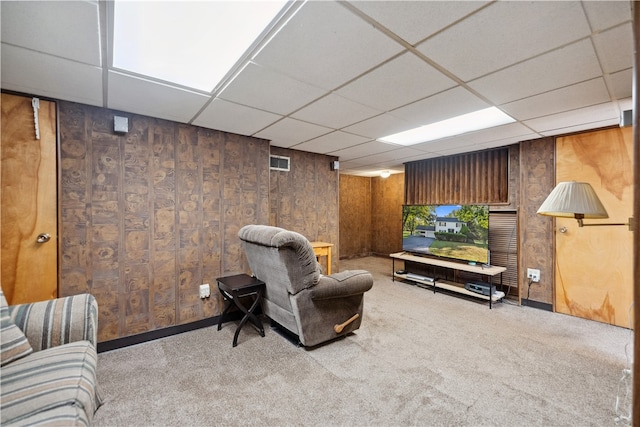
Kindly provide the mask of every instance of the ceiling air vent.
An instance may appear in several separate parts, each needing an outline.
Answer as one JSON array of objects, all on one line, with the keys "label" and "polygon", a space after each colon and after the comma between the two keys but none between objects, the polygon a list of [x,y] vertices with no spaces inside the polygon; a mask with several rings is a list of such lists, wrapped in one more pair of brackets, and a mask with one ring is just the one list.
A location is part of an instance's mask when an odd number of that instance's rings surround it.
[{"label": "ceiling air vent", "polygon": [[290,171],[290,157],[280,156],[274,155],[270,155],[270,170],[286,171]]}]

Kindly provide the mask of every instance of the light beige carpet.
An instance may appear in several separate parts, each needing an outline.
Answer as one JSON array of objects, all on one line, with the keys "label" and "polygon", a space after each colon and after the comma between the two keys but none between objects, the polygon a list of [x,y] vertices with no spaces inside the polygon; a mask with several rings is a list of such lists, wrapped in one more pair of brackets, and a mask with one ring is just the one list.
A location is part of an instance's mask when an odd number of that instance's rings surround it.
[{"label": "light beige carpet", "polygon": [[627,329],[507,303],[498,304],[491,310],[485,304],[391,280],[391,260],[370,257],[341,262],[341,270],[364,268],[374,273],[374,288],[366,294],[362,328],[345,338],[311,350],[297,347],[267,327],[264,339],[248,325],[241,331],[237,348],[231,346],[236,324],[227,322],[221,331],[211,327],[105,353],[99,354],[98,377],[105,403],[96,413],[96,426],[229,426],[252,425],[281,426],[441,426],[611,426],[615,424],[615,403],[622,371],[629,363],[634,333]]}]

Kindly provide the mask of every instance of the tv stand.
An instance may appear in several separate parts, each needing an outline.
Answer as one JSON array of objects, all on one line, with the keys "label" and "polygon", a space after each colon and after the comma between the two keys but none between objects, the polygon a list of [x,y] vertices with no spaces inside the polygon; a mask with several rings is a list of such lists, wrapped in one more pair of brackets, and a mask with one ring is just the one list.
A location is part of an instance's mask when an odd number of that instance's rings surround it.
[{"label": "tv stand", "polygon": [[[494,276],[500,275],[500,283],[502,283],[502,274],[507,268],[499,266],[473,265],[428,257],[419,256],[406,252],[398,252],[390,255],[393,265],[393,281],[397,278],[414,282],[419,285],[433,288],[434,293],[439,289],[443,289],[465,295],[489,301],[489,308],[492,309],[492,303],[500,300],[506,295],[502,292],[498,291],[494,292],[490,295],[484,295],[483,293],[475,292],[465,289],[465,284],[456,281],[457,271],[463,271],[476,274],[481,278],[486,277],[489,285],[492,285]],[[439,267],[451,270],[454,277],[453,281],[433,277],[423,276],[421,279],[410,273],[404,274],[397,274],[395,268],[395,259]]]}]

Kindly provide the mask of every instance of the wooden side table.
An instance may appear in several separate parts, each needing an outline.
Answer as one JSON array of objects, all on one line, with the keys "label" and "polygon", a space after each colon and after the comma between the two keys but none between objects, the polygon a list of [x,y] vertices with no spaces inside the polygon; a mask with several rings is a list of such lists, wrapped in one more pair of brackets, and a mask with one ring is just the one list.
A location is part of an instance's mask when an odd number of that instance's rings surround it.
[{"label": "wooden side table", "polygon": [[316,256],[316,257],[325,256],[327,257],[327,269],[326,274],[331,276],[332,254],[332,250],[333,244],[325,242],[310,242]]},{"label": "wooden side table", "polygon": [[[256,327],[261,336],[265,336],[264,329],[261,321],[254,313],[255,309],[260,305],[265,289],[265,283],[257,278],[244,274],[217,278],[218,287],[225,300],[225,307],[219,319],[217,330],[220,330],[225,314],[234,306],[241,310],[245,315],[241,320],[235,332],[233,342],[233,347],[237,346],[238,335],[244,324],[250,321],[252,325]],[[242,303],[240,299],[247,296],[254,296],[253,304],[247,309]]]}]

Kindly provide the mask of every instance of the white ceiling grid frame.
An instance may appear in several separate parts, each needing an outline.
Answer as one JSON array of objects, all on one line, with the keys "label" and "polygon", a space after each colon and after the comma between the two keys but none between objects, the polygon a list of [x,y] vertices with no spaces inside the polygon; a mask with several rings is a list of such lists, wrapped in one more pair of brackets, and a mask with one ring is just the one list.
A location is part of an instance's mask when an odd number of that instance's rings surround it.
[{"label": "white ceiling grid frame", "polygon": [[568,112],[551,115],[524,121],[525,124],[544,136],[549,136],[572,132],[587,129],[589,125],[597,124],[595,127],[609,126],[619,124],[619,117],[615,108],[610,103],[606,103],[578,109]]},{"label": "white ceiling grid frame", "polygon": [[108,108],[126,111],[130,111],[133,107],[138,113],[154,117],[186,123],[198,112],[207,101],[209,97],[200,93],[172,86],[114,71],[109,71],[108,76]]},{"label": "white ceiling grid frame", "polygon": [[[208,93],[130,73],[121,73],[115,87],[106,50],[109,2],[83,1],[55,2],[0,2],[2,25],[2,89],[103,107],[121,106],[123,111],[153,115],[226,131],[271,139],[274,146],[294,147],[342,129],[345,140],[335,139],[341,159],[341,173],[348,171],[348,156],[371,166],[358,172],[370,177],[381,169],[403,171],[402,162],[421,156],[393,159],[397,146],[389,145],[387,161],[377,150],[367,151],[367,147],[376,147],[374,139],[443,118],[444,113],[497,103],[524,117],[538,116],[520,123],[521,139],[532,139],[536,134],[528,126],[546,136],[618,124],[621,109],[631,109],[632,53],[631,1],[512,2],[355,1],[346,3],[319,1],[292,4],[281,22],[289,21],[280,34],[275,28],[244,57],[256,61],[243,75],[244,62],[228,73],[226,92]],[[327,97],[330,93],[356,103],[353,117],[347,109],[334,125],[351,120],[350,124],[341,128],[316,125],[313,117],[301,121],[288,117]],[[458,136],[453,146],[444,141],[425,144],[422,159],[461,149],[462,141],[469,141],[468,152],[512,142],[497,129]],[[418,80],[415,94],[406,92],[406,79],[420,79],[424,66],[418,59],[461,86],[443,89]],[[461,65],[452,69],[435,57],[425,56],[426,49],[436,48],[446,59],[455,54]],[[583,91],[596,78],[604,79],[610,95],[603,104],[591,105],[602,98],[602,85],[598,83],[594,94]],[[407,57],[406,67],[419,67],[414,71],[396,73],[400,81],[393,81],[394,68]],[[593,76],[592,54],[582,44],[590,42],[596,53],[600,74]],[[310,147],[324,154],[335,147],[333,143]],[[203,99],[202,116],[186,117]],[[324,101],[318,110],[330,117],[331,102]],[[454,106],[456,91],[461,94],[462,106]],[[476,70],[474,58],[481,58],[484,69]],[[424,97],[410,104],[398,106],[414,97]],[[357,144],[351,145],[350,135],[358,135]],[[276,87],[279,93],[278,99],[269,99]],[[442,42],[448,40],[459,40],[460,46]],[[388,93],[379,87],[387,81]],[[274,45],[264,44],[273,35]],[[154,92],[147,100],[139,95]],[[252,84],[262,90],[247,90]],[[575,75],[566,74],[572,66]],[[163,105],[150,105],[158,99]],[[550,103],[542,108],[544,98]],[[466,81],[467,74],[476,76]],[[389,86],[399,84],[396,91]]]},{"label": "white ceiling grid frame", "polygon": [[258,132],[253,136],[271,140],[273,144],[279,147],[288,148],[299,143],[333,132],[333,129],[313,124],[287,117]]},{"label": "white ceiling grid frame", "polygon": [[329,153],[344,148],[360,144],[369,141],[369,139],[339,131],[339,130],[291,147],[299,150],[317,153]]},{"label": "white ceiling grid frame", "polygon": [[[102,68],[67,60],[63,58],[36,52],[31,50],[3,44],[1,49],[2,77],[2,87],[5,89],[59,99],[63,99],[95,106],[103,106],[102,79]],[[59,76],[74,76],[74,79],[60,79]]]},{"label": "white ceiling grid frame", "polygon": [[410,45],[414,45],[454,23],[484,7],[490,1],[468,1],[462,2],[440,1],[416,1],[404,2],[390,1],[386,2],[380,1],[349,1],[351,6],[361,11],[391,31]]},{"label": "white ceiling grid frame", "polygon": [[252,135],[260,130],[281,119],[282,116],[216,98],[198,116],[193,122],[195,125],[223,131],[235,133],[243,135]]},{"label": "white ceiling grid frame", "polygon": [[[3,1],[1,5],[2,13],[13,17],[13,19],[2,21],[1,30],[1,38],[3,43],[26,48],[41,53],[52,55],[57,57],[98,67],[102,66],[101,59],[101,51],[98,3],[85,1],[79,2],[59,2],[35,1],[31,2]],[[29,31],[23,31],[24,21],[28,21],[33,30]],[[55,31],[60,27],[64,28],[64,32]],[[50,37],[41,37],[47,33]]]},{"label": "white ceiling grid frame", "polygon": [[[601,69],[594,49],[589,39],[584,39],[579,41],[495,72],[468,83],[471,87],[498,105],[503,104],[591,79],[602,75]],[[554,73],[548,73],[551,69]]]},{"label": "white ceiling grid frame", "polygon": [[609,95],[603,78],[599,77],[598,78],[531,97],[500,106],[504,111],[520,120],[526,120],[554,113],[560,113],[577,109],[585,105],[597,105],[609,101]]},{"label": "white ceiling grid frame", "polygon": [[[275,71],[250,62],[218,96],[222,99],[280,114],[287,115],[299,109],[305,105],[327,94],[327,91],[297,80]],[[281,95],[286,92],[286,97]]]},{"label": "white ceiling grid frame", "polygon": [[[585,14],[579,2],[545,1],[518,1],[516,2],[495,2],[461,22],[452,26],[417,46],[418,50],[457,76],[464,81],[469,81],[583,38],[589,36],[591,32]],[[458,46],[453,51],[450,46]]]},{"label": "white ceiling grid frame", "polygon": [[[304,4],[289,22],[254,58],[255,62],[279,71],[300,80],[331,91],[399,53],[403,50],[401,46],[373,28],[336,2],[318,1],[309,1]],[[324,25],[316,25],[319,20]]]},{"label": "white ceiling grid frame", "polygon": [[385,113],[380,115],[364,120],[352,125],[343,128],[342,130],[354,134],[374,139],[380,138],[409,129],[414,125],[390,113]]},{"label": "white ceiling grid frame", "polygon": [[[366,105],[381,111],[389,111],[453,87],[456,83],[424,61],[411,53],[407,52],[338,89],[336,93],[361,104]],[[373,92],[371,88],[377,88]]]},{"label": "white ceiling grid frame", "polygon": [[430,124],[436,122],[479,110],[490,107],[490,105],[462,86],[458,86],[424,99],[394,110],[390,113],[394,116],[400,117],[414,127]]},{"label": "white ceiling grid frame", "polygon": [[378,115],[383,112],[350,100],[333,93],[326,96],[292,114],[291,117],[323,126],[339,129]]}]

